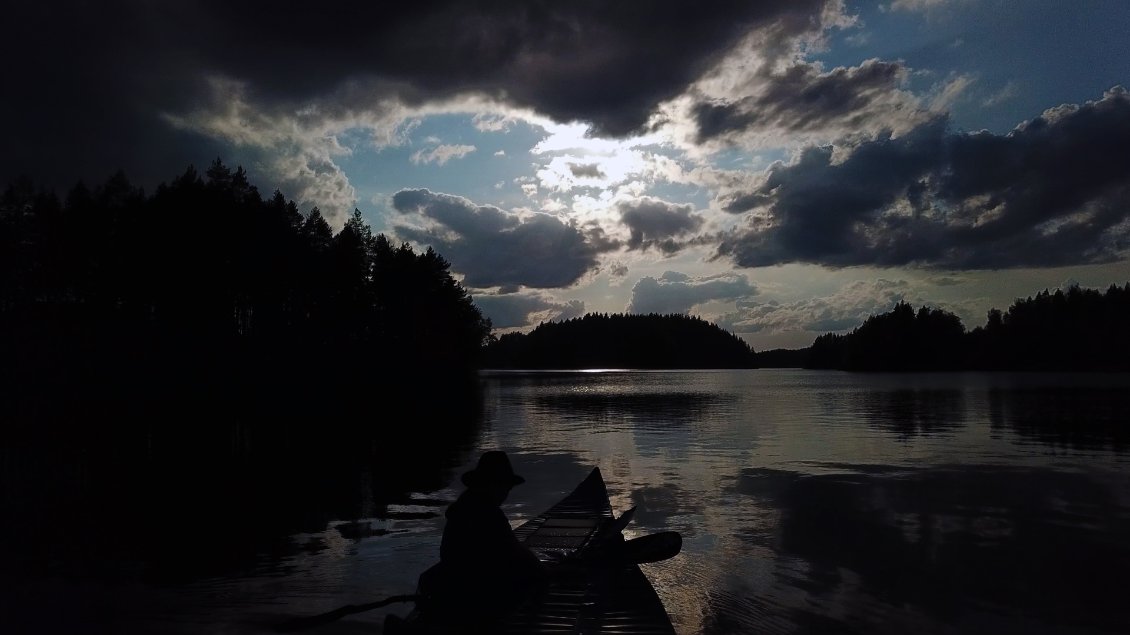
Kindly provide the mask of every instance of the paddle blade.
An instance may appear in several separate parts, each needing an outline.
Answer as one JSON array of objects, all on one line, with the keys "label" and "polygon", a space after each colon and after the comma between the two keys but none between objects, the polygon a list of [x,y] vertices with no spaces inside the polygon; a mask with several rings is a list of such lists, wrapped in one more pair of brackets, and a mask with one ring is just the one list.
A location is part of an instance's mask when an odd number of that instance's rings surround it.
[{"label": "paddle blade", "polygon": [[619,547],[621,556],[624,560],[638,564],[665,560],[675,556],[680,552],[682,543],[681,535],[677,532],[669,531],[640,537],[626,541]]}]

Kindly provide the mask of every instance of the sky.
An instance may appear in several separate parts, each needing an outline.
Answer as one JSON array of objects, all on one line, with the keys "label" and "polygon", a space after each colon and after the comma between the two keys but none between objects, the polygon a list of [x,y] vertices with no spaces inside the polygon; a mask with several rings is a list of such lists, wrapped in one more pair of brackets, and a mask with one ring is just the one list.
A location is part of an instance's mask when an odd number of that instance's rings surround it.
[{"label": "sky", "polygon": [[984,324],[986,312],[1050,287],[1104,287],[1130,280],[1130,1],[888,0],[547,1],[253,2],[112,0],[98,3],[15,2],[0,52],[8,62],[1,112],[0,184],[22,174],[63,191],[80,179],[95,184],[119,169],[146,188],[217,158],[246,168],[265,195],[277,188],[307,211],[315,204],[337,227],[357,208],[376,231],[441,253],[500,333],[594,312],[686,312],[704,317],[745,338],[756,349],[806,346],[821,333],[847,330],[903,301],[951,310],[970,328]]}]

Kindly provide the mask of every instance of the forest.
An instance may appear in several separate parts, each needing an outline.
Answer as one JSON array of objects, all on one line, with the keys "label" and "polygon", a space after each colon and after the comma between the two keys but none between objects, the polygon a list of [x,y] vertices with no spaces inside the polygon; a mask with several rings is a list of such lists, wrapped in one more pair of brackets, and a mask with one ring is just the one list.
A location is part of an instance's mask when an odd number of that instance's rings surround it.
[{"label": "forest", "polygon": [[119,173],[93,190],[79,183],[62,200],[23,181],[8,187],[0,200],[0,348],[4,385],[18,386],[27,399],[5,401],[3,408],[24,408],[7,414],[26,419],[111,401],[129,410],[149,406],[140,397],[180,386],[241,395],[244,407],[293,412],[313,406],[319,413],[350,394],[343,388],[418,372],[456,372],[474,367],[491,327],[449,272],[449,264],[431,249],[417,255],[407,243],[396,247],[383,235],[374,236],[357,210],[336,235],[316,206],[305,217],[279,191],[264,200],[241,168],[232,171],[218,160],[201,176],[192,168],[148,196]]},{"label": "forest", "polygon": [[485,349],[484,367],[500,369],[559,369],[614,368],[652,369],[665,368],[755,368],[754,352],[744,340],[698,317],[678,314],[617,314],[592,313],[560,322],[544,322],[529,333],[506,333]]},{"label": "forest", "polygon": [[[7,562],[41,555],[60,562],[88,562],[86,555],[140,550],[195,567],[212,556],[231,563],[230,550],[270,537],[257,526],[311,528],[331,517],[351,517],[364,499],[376,505],[405,491],[443,484],[443,471],[477,432],[479,395],[475,370],[491,329],[441,255],[374,235],[357,210],[336,234],[316,206],[305,215],[279,192],[263,198],[241,167],[233,170],[217,160],[202,175],[193,168],[147,194],[120,173],[93,188],[79,183],[62,198],[25,180],[8,186],[0,199],[0,455],[4,471],[0,500],[9,517],[22,519],[0,528],[0,543],[21,546]],[[145,528],[165,526],[151,537]]]},{"label": "forest", "polygon": [[990,309],[985,325],[967,331],[958,317],[948,312],[923,306],[916,311],[910,304],[900,303],[890,312],[869,317],[861,326],[846,334],[829,333],[818,337],[810,348],[793,351],[767,351],[757,358],[761,366],[785,366],[862,371],[1002,370],[1025,371],[1130,371],[1130,283],[1120,287],[1114,284],[1104,292],[1072,286],[1018,300],[1005,311]]}]

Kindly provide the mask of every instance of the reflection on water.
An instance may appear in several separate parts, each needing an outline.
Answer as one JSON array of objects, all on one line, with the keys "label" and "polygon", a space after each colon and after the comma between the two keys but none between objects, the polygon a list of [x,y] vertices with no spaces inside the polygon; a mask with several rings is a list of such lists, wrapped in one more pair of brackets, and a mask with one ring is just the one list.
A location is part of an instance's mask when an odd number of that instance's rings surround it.
[{"label": "reflection on water", "polygon": [[[1107,573],[1112,562],[1130,563],[1130,517],[1110,513],[1119,507],[1111,492],[1090,477],[1047,469],[937,465],[926,469],[870,470],[817,475],[758,468],[743,469],[731,485],[734,492],[750,497],[755,506],[770,508],[781,515],[772,535],[742,534],[743,539],[773,551],[779,563],[778,585],[803,588],[809,604],[789,609],[795,622],[812,626],[832,613],[840,616],[831,632],[839,632],[845,626],[865,632],[886,631],[882,623],[895,615],[900,623],[944,624],[984,612],[1019,613],[1048,633],[1082,628],[1115,629],[1126,622],[1118,607],[1124,587]],[[1034,625],[1016,624],[1017,630],[1033,631]],[[799,560],[803,565],[798,573],[793,565]]]},{"label": "reflection on water", "polygon": [[[684,535],[684,552],[675,559],[646,567],[681,633],[833,633],[1082,632],[1127,631],[1130,621],[1119,607],[1122,584],[1111,574],[1130,564],[1130,484],[1123,452],[1130,377],[1114,375],[923,374],[910,376],[777,371],[723,373],[636,373],[591,377],[489,378],[485,445],[519,452],[519,461],[537,470],[547,458],[564,455],[601,466],[619,509],[637,504],[636,533],[675,529]],[[535,507],[553,498],[530,490]]]},{"label": "reflection on water", "polygon": [[[260,633],[281,620],[411,590],[418,574],[436,559],[445,506],[459,494],[458,474],[471,467],[482,449],[505,449],[528,483],[515,490],[506,508],[513,523],[535,515],[569,491],[595,464],[601,467],[616,510],[639,507],[629,535],[676,529],[684,535],[683,553],[668,561],[644,566],[681,633],[1062,633],[1130,632],[1130,619],[1122,607],[1122,573],[1130,563],[1130,473],[1126,451],[1130,377],[1120,375],[925,374],[908,376],[796,371],[709,372],[513,373],[483,377],[483,423],[473,443],[452,457],[440,481],[390,505],[355,505],[356,515],[340,515],[262,554],[255,568],[172,586],[87,584],[79,594],[88,611],[113,616],[111,633]],[[320,633],[378,632],[382,615],[396,607],[329,624]]]},{"label": "reflection on water", "polygon": [[951,431],[963,425],[966,408],[963,391],[955,390],[898,389],[890,391],[860,392],[852,409],[857,416],[880,428],[905,436]]},{"label": "reflection on water", "polygon": [[[578,421],[587,425],[624,424],[661,427],[686,424],[705,418],[732,413],[732,407],[736,400],[735,394],[718,390],[716,384],[701,381],[703,377],[715,378],[713,373],[655,373],[623,371],[583,372],[565,372],[559,371],[522,373],[493,371],[486,376],[488,382],[501,382],[518,389],[517,398],[533,400],[530,404],[542,418],[570,421]],[[650,381],[640,382],[640,376],[650,376]]]},{"label": "reflection on water", "polygon": [[[445,398],[430,404],[408,390],[396,391],[400,404],[351,403],[369,408],[352,417],[242,419],[224,411],[208,419],[170,415],[168,420],[53,421],[49,426],[10,425],[0,449],[0,505],[6,521],[0,524],[0,633],[188,633],[244,630],[249,616],[276,607],[300,607],[353,594],[365,600],[369,590],[355,587],[358,555],[374,548],[389,562],[384,571],[398,570],[406,553],[423,548],[417,537],[436,533],[447,499],[410,496],[408,492],[444,488],[477,440],[480,416],[478,380],[428,385],[443,392]],[[375,400],[389,395],[376,387],[365,395]]]},{"label": "reflection on water", "polygon": [[540,395],[535,400],[535,405],[549,416],[555,416],[568,420],[580,420],[590,423],[601,423],[615,420],[646,425],[666,424],[677,425],[692,421],[709,411],[720,407],[730,400],[716,395],[688,392],[666,393],[646,393],[622,395],[581,392],[579,393]]},{"label": "reflection on water", "polygon": [[1082,387],[1045,387],[1025,389],[992,389],[989,394],[992,424],[998,427],[1010,427],[1018,434],[1039,442],[1083,448],[1109,446],[1124,450],[1130,439],[1130,393],[1125,386],[1098,385]]}]

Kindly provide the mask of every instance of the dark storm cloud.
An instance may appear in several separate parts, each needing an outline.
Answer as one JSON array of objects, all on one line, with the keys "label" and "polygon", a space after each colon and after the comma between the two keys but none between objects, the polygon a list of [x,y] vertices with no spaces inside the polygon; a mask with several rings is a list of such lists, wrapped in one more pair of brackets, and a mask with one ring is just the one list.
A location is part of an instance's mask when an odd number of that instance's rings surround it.
[{"label": "dark storm cloud", "polygon": [[631,313],[686,313],[695,306],[716,300],[733,300],[755,296],[759,292],[743,274],[726,274],[714,276],[694,277],[678,272],[668,271],[658,278],[649,276],[641,278],[632,289],[632,296],[627,311]]},{"label": "dark storm cloud", "polygon": [[587,121],[601,134],[624,135],[642,129],[657,104],[680,93],[748,33],[760,30],[766,42],[782,42],[820,28],[820,14],[831,0],[722,0],[705,5],[696,1],[608,2],[604,0],[504,3],[455,1],[274,3],[207,0],[159,3],[136,0],[68,4],[20,2],[5,9],[6,33],[0,44],[8,90],[0,105],[6,147],[0,177],[17,170],[53,175],[184,161],[214,148],[172,132],[161,113],[183,114],[208,104],[208,77],[223,76],[247,84],[247,97],[261,109],[293,113],[307,103],[320,103],[320,111],[352,112],[371,107],[375,93],[413,103],[473,93],[532,108],[559,121]]},{"label": "dark storm cloud", "polygon": [[762,73],[756,78],[761,87],[757,95],[730,102],[700,102],[691,109],[696,128],[699,143],[753,127],[799,132],[836,128],[851,129],[880,122],[891,115],[893,110],[905,110],[909,105],[897,97],[897,90],[908,72],[902,64],[871,59],[856,67],[840,67],[824,73],[814,64],[796,63],[781,73]]},{"label": "dark storm cloud", "polygon": [[1110,261],[1130,247],[1130,95],[1117,87],[1095,102],[1052,109],[1005,135],[949,132],[940,118],[897,138],[886,137],[859,145],[843,161],[833,161],[831,148],[808,148],[794,164],[773,166],[760,188],[732,194],[721,203],[733,212],[757,208],[748,227],[724,239],[718,251],[744,267],[806,261],[833,266],[918,264],[953,269],[1064,265]]},{"label": "dark storm cloud", "polygon": [[673,239],[698,230],[704,224],[702,217],[694,213],[694,207],[688,204],[680,205],[655,198],[645,196],[638,199],[619,203],[618,207],[623,223],[630,229],[630,237],[627,245],[629,249],[646,249],[650,247],[656,247],[668,253],[679,250],[679,246]]},{"label": "dark storm cloud", "polygon": [[179,173],[190,162],[202,163],[215,157],[223,147],[218,143],[171,128],[160,116],[167,109],[188,107],[205,88],[202,74],[182,56],[183,38],[170,29],[169,20],[154,23],[141,3],[44,3],[19,0],[5,4],[3,15],[6,26],[0,42],[0,59],[4,60],[4,96],[0,101],[0,131],[5,149],[0,154],[0,183],[22,173],[54,187],[67,187],[80,178],[99,181],[120,167],[137,181],[165,180]]},{"label": "dark storm cloud", "polygon": [[477,205],[463,197],[417,189],[398,191],[392,198],[394,208],[403,214],[416,214],[435,222],[435,227],[421,228],[401,224],[396,226],[397,233],[408,240],[431,245],[451,261],[453,269],[465,276],[464,283],[475,288],[524,286],[534,288],[567,287],[598,266],[597,255],[618,248],[620,244],[609,239],[597,228],[581,228],[548,214],[538,213],[520,216],[489,205]]},{"label": "dark storm cloud", "polygon": [[[529,326],[536,321],[547,321],[552,320],[561,321],[578,317],[584,313],[585,305],[582,300],[571,300],[564,302],[558,302],[541,294],[506,294],[502,295],[477,295],[473,298],[475,303],[491,321],[494,328],[509,328]],[[535,314],[537,318],[530,318]]]}]

